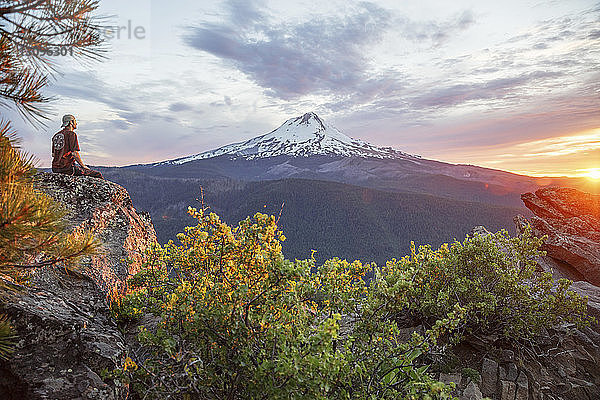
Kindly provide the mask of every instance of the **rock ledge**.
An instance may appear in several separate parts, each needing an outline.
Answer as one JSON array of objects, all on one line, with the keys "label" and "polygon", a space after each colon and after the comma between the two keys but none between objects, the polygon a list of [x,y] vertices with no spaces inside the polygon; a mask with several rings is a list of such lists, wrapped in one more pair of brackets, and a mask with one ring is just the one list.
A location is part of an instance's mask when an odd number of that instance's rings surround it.
[{"label": "rock ledge", "polygon": [[[59,266],[34,270],[28,287],[20,291],[0,289],[0,312],[8,315],[14,323],[19,339],[17,350],[8,362],[0,362],[0,399],[125,399],[129,390],[115,382],[102,380],[100,372],[104,369],[112,369],[119,365],[126,346],[123,337],[110,317],[106,296],[112,291],[122,288],[127,277],[139,270],[145,248],[157,240],[150,218],[135,211],[125,188],[110,182],[88,177],[77,177],[39,172],[35,182],[36,188],[63,204],[68,211],[68,223],[72,228],[81,227],[91,230],[102,243],[102,250],[98,255],[83,260],[76,273],[72,273]],[[129,265],[124,259],[132,260]]]}]

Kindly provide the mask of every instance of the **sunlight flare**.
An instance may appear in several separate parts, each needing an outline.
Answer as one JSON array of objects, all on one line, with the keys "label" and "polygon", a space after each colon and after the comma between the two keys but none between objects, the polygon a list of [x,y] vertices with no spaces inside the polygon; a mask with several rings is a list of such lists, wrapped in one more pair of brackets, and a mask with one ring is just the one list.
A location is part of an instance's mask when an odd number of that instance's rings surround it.
[{"label": "sunlight flare", "polygon": [[600,180],[600,168],[586,168],[588,169],[584,169],[578,170],[583,174],[581,175],[585,177],[594,180]]}]

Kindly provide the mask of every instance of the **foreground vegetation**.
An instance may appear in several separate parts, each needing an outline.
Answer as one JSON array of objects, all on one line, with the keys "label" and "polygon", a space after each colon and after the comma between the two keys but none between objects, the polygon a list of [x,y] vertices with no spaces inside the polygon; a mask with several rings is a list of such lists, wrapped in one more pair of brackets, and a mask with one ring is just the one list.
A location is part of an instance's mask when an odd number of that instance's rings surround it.
[{"label": "foreground vegetation", "polygon": [[[475,236],[434,251],[429,247],[413,248],[410,256],[388,262],[384,267],[332,259],[317,267],[313,260],[284,260],[280,243],[286,239],[278,229],[275,217],[261,214],[246,219],[233,228],[203,210],[189,209],[190,214],[198,223],[178,236],[180,243],[157,246],[149,253],[145,268],[130,281],[130,293],[112,303],[115,314],[121,324],[134,323],[139,325],[140,350],[126,359],[122,369],[110,373],[126,382],[144,398],[267,399],[313,398],[318,399],[443,399],[451,397],[452,386],[433,380],[429,365],[460,341],[473,336],[501,339],[517,343],[534,339],[543,329],[559,323],[570,322],[581,326],[588,323],[585,300],[568,289],[568,280],[553,285],[551,275],[534,272],[540,242],[527,231],[520,237],[510,239],[505,232],[487,236]],[[424,325],[422,330],[408,335],[403,323],[407,317]],[[363,277],[374,269],[374,277],[368,284]]]}]

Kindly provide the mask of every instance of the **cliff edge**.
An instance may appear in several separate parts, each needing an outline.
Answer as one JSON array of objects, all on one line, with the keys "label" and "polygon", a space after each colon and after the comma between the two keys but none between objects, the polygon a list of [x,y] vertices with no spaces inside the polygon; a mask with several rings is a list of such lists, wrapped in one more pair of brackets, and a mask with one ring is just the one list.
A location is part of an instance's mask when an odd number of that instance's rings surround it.
[{"label": "cliff edge", "polygon": [[[544,269],[553,271],[556,277],[563,277],[576,281],[584,280],[596,286],[600,286],[600,195],[591,194],[568,188],[545,188],[538,190],[534,193],[526,193],[521,196],[522,202],[535,214],[529,220],[536,236],[547,236],[542,248],[547,252],[547,257],[543,259],[541,264]],[[516,221],[518,230],[526,221],[521,216]]]},{"label": "cliff edge", "polygon": [[115,368],[121,361],[125,346],[124,338],[111,319],[107,301],[110,293],[121,289],[128,277],[139,269],[145,249],[157,239],[150,217],[136,211],[126,190],[117,184],[89,177],[76,177],[40,172],[35,179],[35,187],[63,204],[67,211],[67,222],[71,228],[82,227],[92,231],[103,245],[97,255],[83,259],[74,273],[59,265],[33,270],[26,286],[17,290],[0,288],[0,312],[8,315],[14,324],[18,337],[17,349],[9,361],[0,361],[0,399],[124,399],[129,389],[111,381],[102,381],[101,370]]}]

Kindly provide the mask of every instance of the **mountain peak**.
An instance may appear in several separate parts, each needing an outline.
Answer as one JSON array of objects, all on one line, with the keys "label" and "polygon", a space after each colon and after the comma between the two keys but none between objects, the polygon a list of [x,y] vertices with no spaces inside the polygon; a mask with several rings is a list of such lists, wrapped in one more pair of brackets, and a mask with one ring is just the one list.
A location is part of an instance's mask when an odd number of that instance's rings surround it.
[{"label": "mountain peak", "polygon": [[298,124],[303,124],[310,125],[311,123],[311,119],[312,121],[313,119],[320,129],[321,130],[326,130],[325,126],[323,122],[316,113],[312,112],[308,112],[294,119],[294,122],[297,122],[299,120]]},{"label": "mountain peak", "polygon": [[354,139],[344,134],[333,126],[326,123],[315,112],[308,112],[300,116],[288,119],[278,128],[264,135],[253,138],[247,141],[228,145],[214,150],[191,156],[164,162],[168,164],[180,164],[191,161],[222,156],[228,156],[232,159],[242,158],[247,159],[255,159],[279,156],[306,157],[318,155],[388,159],[412,157],[410,158],[419,158],[388,147],[378,147],[358,139]]}]

